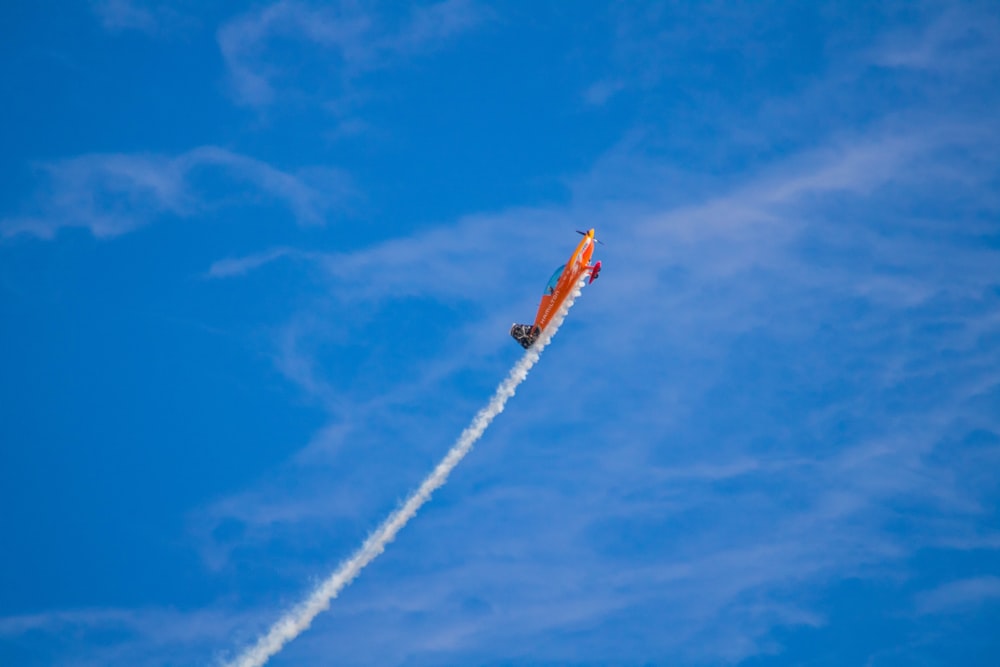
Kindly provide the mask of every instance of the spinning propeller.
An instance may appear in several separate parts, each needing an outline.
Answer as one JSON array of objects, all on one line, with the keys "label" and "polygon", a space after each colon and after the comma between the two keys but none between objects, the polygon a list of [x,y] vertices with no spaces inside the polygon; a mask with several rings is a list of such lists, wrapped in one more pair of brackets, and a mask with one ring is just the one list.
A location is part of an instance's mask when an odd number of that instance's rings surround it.
[{"label": "spinning propeller", "polygon": [[[587,232],[576,230],[578,234],[585,236],[587,235]],[[595,235],[594,239],[598,244],[604,245],[602,241],[596,238],[596,236]]]}]

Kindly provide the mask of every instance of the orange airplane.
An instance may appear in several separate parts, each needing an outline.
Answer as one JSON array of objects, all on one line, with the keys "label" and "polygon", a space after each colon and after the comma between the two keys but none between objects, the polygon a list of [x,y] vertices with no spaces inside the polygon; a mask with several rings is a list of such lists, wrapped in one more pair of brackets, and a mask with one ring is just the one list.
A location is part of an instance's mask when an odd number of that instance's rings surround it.
[{"label": "orange airplane", "polygon": [[583,276],[588,272],[590,276],[588,284],[596,280],[601,269],[601,262],[591,265],[595,242],[599,242],[595,237],[593,228],[587,232],[577,231],[585,237],[577,247],[568,262],[558,268],[550,279],[543,295],[533,324],[513,324],[510,331],[511,336],[526,349],[533,345],[558,312],[568,296],[572,293]]}]

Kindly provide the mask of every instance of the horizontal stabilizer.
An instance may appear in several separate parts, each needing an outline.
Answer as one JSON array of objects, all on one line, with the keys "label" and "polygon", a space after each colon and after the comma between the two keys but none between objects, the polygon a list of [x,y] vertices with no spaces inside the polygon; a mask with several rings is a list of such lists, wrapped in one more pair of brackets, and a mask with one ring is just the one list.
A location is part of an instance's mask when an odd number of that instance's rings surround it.
[{"label": "horizontal stabilizer", "polygon": [[590,278],[588,284],[592,283],[598,278],[601,268],[601,261],[598,261],[591,269]]}]

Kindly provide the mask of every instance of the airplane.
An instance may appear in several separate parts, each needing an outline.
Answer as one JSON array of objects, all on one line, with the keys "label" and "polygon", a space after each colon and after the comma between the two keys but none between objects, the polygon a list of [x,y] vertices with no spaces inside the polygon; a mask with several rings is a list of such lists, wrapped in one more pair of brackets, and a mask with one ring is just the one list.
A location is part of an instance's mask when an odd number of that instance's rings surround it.
[{"label": "airplane", "polygon": [[567,263],[559,267],[551,277],[545,289],[533,324],[513,324],[510,331],[511,336],[525,349],[530,348],[556,315],[560,308],[582,278],[589,272],[589,284],[596,280],[601,269],[601,261],[590,264],[594,250],[595,242],[600,243],[595,237],[595,229],[585,232],[577,230],[583,237]]}]

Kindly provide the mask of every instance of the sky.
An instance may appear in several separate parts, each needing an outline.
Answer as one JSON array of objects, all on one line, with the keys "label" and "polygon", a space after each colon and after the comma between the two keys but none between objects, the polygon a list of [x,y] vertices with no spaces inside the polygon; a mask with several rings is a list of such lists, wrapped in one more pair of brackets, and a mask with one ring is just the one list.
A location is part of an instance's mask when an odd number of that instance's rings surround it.
[{"label": "sky", "polygon": [[382,2],[13,1],[0,5],[0,573],[0,665],[217,666],[239,654],[351,554],[435,466],[524,351],[507,335],[511,322],[530,322],[547,279],[580,239],[574,232],[596,227],[603,273],[583,294],[526,382],[465,460],[384,553],[269,665],[460,665],[905,666],[1000,664],[1000,271],[1000,17],[993,2]]}]

